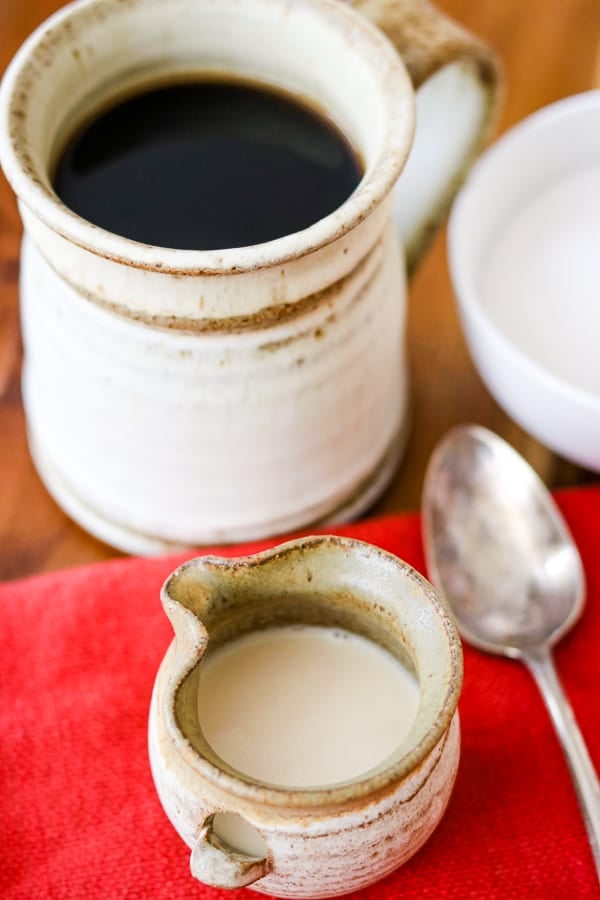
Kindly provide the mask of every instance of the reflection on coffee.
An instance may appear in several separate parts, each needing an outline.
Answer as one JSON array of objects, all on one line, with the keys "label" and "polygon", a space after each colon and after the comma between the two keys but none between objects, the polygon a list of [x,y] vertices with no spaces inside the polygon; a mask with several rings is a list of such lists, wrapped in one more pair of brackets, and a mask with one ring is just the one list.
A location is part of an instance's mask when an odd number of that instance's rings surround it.
[{"label": "reflection on coffee", "polygon": [[333,123],[294,96],[255,84],[206,79],[155,87],[110,107],[77,131],[64,150],[54,173],[54,189],[63,202],[82,217],[116,234],[148,244],[179,249],[217,249],[253,245],[302,230],[337,209],[355,189],[362,176],[362,165],[347,139]]}]

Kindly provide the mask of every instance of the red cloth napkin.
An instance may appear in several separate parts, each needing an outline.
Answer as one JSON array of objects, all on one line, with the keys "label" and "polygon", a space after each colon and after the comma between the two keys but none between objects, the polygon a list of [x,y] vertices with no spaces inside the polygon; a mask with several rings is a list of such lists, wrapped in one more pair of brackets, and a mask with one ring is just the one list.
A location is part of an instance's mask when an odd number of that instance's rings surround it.
[{"label": "red cloth napkin", "polygon": [[[154,676],[172,634],[157,597],[162,582],[180,558],[148,560],[130,559],[0,585],[0,896],[12,900],[47,898],[187,898],[201,900],[243,900],[257,894],[219,891],[198,884],[189,875],[189,852],[170,826],[157,800],[149,771],[146,746],[147,713]],[[354,896],[365,900],[401,898],[586,898],[600,895],[586,835],[561,753],[537,690],[522,665],[465,649],[465,685],[460,705],[463,743],[459,775],[448,811],[434,836],[412,860],[385,880]],[[561,494],[558,499],[581,550],[588,579],[588,603],[582,620],[556,652],[560,673],[596,765],[600,768],[600,726],[598,696],[600,629],[600,490],[587,489]],[[391,550],[423,571],[424,564],[417,516],[370,521],[336,530]],[[257,544],[224,551],[225,555],[257,550]]]}]

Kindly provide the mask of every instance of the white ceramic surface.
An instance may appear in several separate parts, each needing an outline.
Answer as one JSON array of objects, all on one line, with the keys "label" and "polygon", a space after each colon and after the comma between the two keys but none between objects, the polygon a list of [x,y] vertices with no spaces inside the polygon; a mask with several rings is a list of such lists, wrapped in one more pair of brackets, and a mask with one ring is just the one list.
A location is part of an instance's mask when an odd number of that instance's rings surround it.
[{"label": "white ceramic surface", "polygon": [[[354,515],[370,504],[386,484],[403,449],[407,428],[407,393],[404,336],[405,279],[402,252],[391,226],[392,190],[409,153],[414,125],[413,88],[398,54],[384,36],[355,11],[334,0],[132,0],[84,0],[60,11],[27,40],[5,75],[0,93],[0,162],[17,195],[25,229],[21,289],[25,349],[24,396],[32,454],[49,490],[74,518],[99,537],[129,552],[154,553],[184,545],[243,540]],[[336,120],[362,154],[367,170],[357,190],[337,211],[303,231],[262,245],[219,251],[181,251],[143,245],[104,231],[68,211],[52,191],[49,173],[67,135],[95,105],[141,86],[189,71],[224,71],[274,84],[310,97]],[[460,170],[479,144],[493,104],[494,67],[487,51],[421,0],[403,0],[390,20],[417,83],[439,70],[424,98],[424,110],[447,110],[449,103],[431,104],[438,78],[443,97],[453,96],[458,112],[455,124],[442,117],[447,165],[439,165],[439,126],[428,149],[426,114],[419,126],[424,165],[407,174],[405,201],[400,197],[401,226],[413,260],[439,217]],[[434,170],[440,176],[421,204],[413,201]],[[385,3],[368,2],[366,13],[389,18]]]},{"label": "white ceramic surface", "polygon": [[492,394],[514,419],[550,448],[581,465],[600,472],[600,372],[597,349],[600,332],[600,307],[597,300],[600,289],[600,205],[597,198],[600,187],[600,91],[592,91],[553,104],[520,123],[483,155],[458,196],[449,224],[449,247],[451,272],[465,333],[475,364]]},{"label": "white ceramic surface", "polygon": [[[156,788],[169,819],[190,848],[192,873],[203,881],[223,888],[251,884],[255,889],[280,897],[329,897],[360,889],[393,871],[417,851],[439,823],[448,802],[458,766],[460,737],[456,706],[462,683],[462,656],[459,638],[446,608],[426,580],[398,558],[362,542],[324,536],[291,541],[263,554],[232,560],[208,557],[187,562],[164,583],[162,602],[176,635],[161,665],[154,687],[149,720],[149,752]],[[206,742],[198,718],[198,680],[205,650],[267,625],[308,624],[349,629],[380,644],[418,675],[420,696],[416,719],[390,756],[360,777],[321,787],[292,789],[257,781],[223,762]],[[238,814],[260,837],[266,850],[259,859],[235,853],[212,832],[214,813]]]}]

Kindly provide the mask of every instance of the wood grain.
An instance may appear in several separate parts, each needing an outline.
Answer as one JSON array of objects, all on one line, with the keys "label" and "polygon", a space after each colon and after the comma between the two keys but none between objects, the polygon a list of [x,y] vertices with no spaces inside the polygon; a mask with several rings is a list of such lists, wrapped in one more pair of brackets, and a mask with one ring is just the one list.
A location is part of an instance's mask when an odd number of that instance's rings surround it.
[{"label": "wood grain", "polygon": [[[442,232],[413,280],[409,304],[408,337],[412,377],[413,427],[406,458],[389,490],[373,511],[377,513],[418,509],[426,463],[438,439],[454,424],[471,420],[488,426],[509,440],[532,464],[550,486],[563,486],[595,478],[553,455],[525,433],[500,410],[482,384],[471,363],[459,325],[446,263],[445,236]],[[4,178],[0,175],[0,580],[116,556],[118,552],[96,541],[67,518],[47,494],[35,472],[27,450],[25,422],[20,393],[21,346],[18,315],[18,259],[20,224],[13,195]],[[506,0],[483,3],[479,0],[439,0],[440,8],[494,45],[504,63],[506,78],[506,98],[498,134],[540,106],[600,84],[600,3],[596,0]],[[30,31],[61,5],[54,0],[4,0],[0,5],[0,72]]]}]

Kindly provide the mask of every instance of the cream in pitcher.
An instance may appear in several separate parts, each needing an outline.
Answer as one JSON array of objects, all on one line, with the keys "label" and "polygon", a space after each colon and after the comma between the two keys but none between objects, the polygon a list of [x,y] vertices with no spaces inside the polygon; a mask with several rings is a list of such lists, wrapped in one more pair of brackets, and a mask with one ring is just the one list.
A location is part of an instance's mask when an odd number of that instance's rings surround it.
[{"label": "cream in pitcher", "polygon": [[[134,0],[85,0],[61,10],[26,41],[5,74],[0,93],[0,162],[18,198],[25,231],[22,254],[21,302],[25,357],[23,389],[31,451],[46,486],[69,514],[95,535],[127,551],[150,553],[181,545],[246,539],[358,514],[384,489],[402,452],[407,432],[407,387],[403,344],[405,279],[402,252],[391,218],[394,207],[411,269],[487,128],[494,97],[495,67],[489,52],[424,1],[343,3],[336,0]],[[313,195],[328,202],[316,206],[305,189],[289,194],[273,163],[262,166],[263,184],[243,176],[240,158],[230,174],[238,179],[239,203],[228,206],[220,189],[199,195],[197,178],[181,137],[177,194],[169,171],[147,156],[156,146],[159,109],[174,137],[182,91],[210,94],[216,83],[250,87],[270,106],[275,95],[319,126],[308,140],[305,120],[276,130],[297,136],[286,149],[303,148]],[[323,162],[322,129],[359,162],[360,170],[327,199],[315,172]],[[104,167],[138,161],[120,191],[101,179],[91,204],[82,196]],[[242,205],[284,214],[272,231],[243,230]],[[365,16],[382,26],[400,51],[417,86],[418,129],[409,159],[415,121],[413,84],[395,47]],[[136,126],[120,137],[122,154],[113,140],[119,115]],[[232,138],[221,105],[220,140]],[[306,199],[310,206],[295,217],[292,206]]]},{"label": "cream in pitcher", "polygon": [[418,710],[419,689],[416,677],[386,651],[362,637],[346,630],[302,625],[266,629],[243,637],[207,655],[199,680],[198,714],[203,733],[215,752],[235,768],[259,780],[287,787],[316,787],[357,777],[378,765],[393,752],[409,731]]},{"label": "cream in pitcher", "polygon": [[204,557],[186,563],[167,578],[161,598],[175,633],[155,680],[149,719],[149,752],[155,784],[167,816],[190,849],[191,872],[199,881],[222,887],[252,885],[255,890],[282,897],[326,897],[347,893],[372,883],[402,865],[428,838],[443,815],[451,793],[459,758],[459,729],[456,708],[462,680],[462,658],[459,637],[445,607],[425,579],[397,558],[361,541],[325,536],[290,541],[266,552],[236,559]]}]

